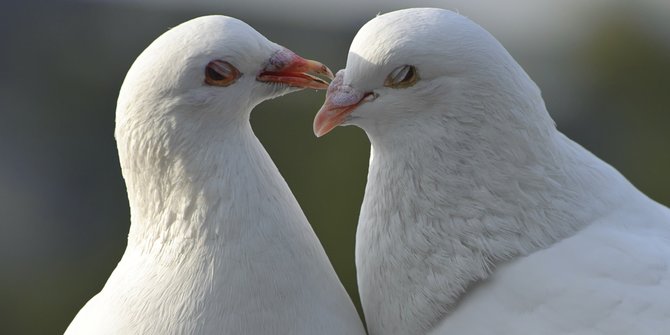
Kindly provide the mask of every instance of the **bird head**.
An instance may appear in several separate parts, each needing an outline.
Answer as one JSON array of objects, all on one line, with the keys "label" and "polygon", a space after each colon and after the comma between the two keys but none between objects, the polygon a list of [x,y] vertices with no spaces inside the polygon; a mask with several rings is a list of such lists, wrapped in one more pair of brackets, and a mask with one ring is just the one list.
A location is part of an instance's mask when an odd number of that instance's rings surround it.
[{"label": "bird head", "polygon": [[167,167],[177,164],[195,164],[221,151],[221,143],[236,143],[242,133],[244,140],[253,136],[249,123],[250,110],[262,101],[304,88],[325,89],[329,85],[318,76],[333,78],[330,70],[321,63],[305,59],[269,40],[242,21],[224,16],[207,16],[190,20],[167,31],[148,46],[138,57],[127,74],[121,89],[117,104],[115,137],[122,167],[127,178],[139,170],[161,176],[160,171],[174,171]]},{"label": "bird head", "polygon": [[446,10],[430,8],[420,8],[396,11],[376,17],[362,27],[351,44],[345,69],[339,71],[329,87],[324,105],[314,119],[314,132],[319,138],[339,125],[356,125],[364,129],[372,139],[397,136],[402,128],[418,128],[417,133],[433,130],[444,131],[445,122],[473,132],[473,127],[484,127],[504,122],[506,126],[520,116],[512,105],[542,103],[539,90],[497,40],[481,27],[462,15]]},{"label": "bird head", "polygon": [[135,61],[127,75],[120,93],[117,112],[117,124],[129,120],[152,120],[177,113],[194,114],[199,118],[210,121],[225,120],[233,118],[248,119],[248,114],[254,106],[265,100],[304,88],[325,89],[328,83],[318,76],[333,78],[330,71],[324,64],[302,58],[288,49],[270,41],[244,22],[227,16],[205,16],[188,21],[169,30],[154,41]]}]

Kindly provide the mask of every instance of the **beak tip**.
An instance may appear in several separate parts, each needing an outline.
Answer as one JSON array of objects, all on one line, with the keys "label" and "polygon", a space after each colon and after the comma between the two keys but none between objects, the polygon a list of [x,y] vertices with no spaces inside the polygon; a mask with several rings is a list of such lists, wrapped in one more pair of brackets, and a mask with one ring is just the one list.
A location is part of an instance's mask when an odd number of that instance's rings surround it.
[{"label": "beak tip", "polygon": [[313,122],[313,130],[314,134],[318,139],[330,132],[336,125],[333,124],[333,120],[331,116],[333,116],[329,112],[327,105],[324,105],[319,111],[316,115]]},{"label": "beak tip", "polygon": [[330,80],[334,79],[334,75],[332,71],[325,65],[323,65],[325,74]]},{"label": "beak tip", "polygon": [[321,126],[320,126],[315,123],[313,127],[313,132],[315,136],[315,137],[319,138],[325,135]]}]

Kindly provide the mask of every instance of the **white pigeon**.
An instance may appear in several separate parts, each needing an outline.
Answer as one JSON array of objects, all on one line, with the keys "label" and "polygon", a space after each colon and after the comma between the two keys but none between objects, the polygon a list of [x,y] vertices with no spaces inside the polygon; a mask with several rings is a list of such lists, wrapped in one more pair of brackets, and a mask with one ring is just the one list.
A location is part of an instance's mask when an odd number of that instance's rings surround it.
[{"label": "white pigeon", "polygon": [[544,334],[670,334],[670,210],[643,195],[613,168],[559,132],[548,114],[539,89],[494,37],[464,16],[441,9],[408,9],[382,15],[368,22],[355,36],[349,51],[346,68],[338,73],[328,90],[326,102],[315,118],[314,131],[320,137],[339,124],[357,125],[366,131],[372,146],[368,180],[357,231],[356,260],[360,293],[369,334]]},{"label": "white pigeon", "polygon": [[302,88],[326,88],[327,83],[311,74],[333,76],[322,63],[306,60],[267,39],[242,21],[224,16],[207,16],[188,21],[164,33],[140,55],[127,74],[118,99],[115,135],[131,209],[131,225],[125,254],[102,290],[85,305],[68,328],[67,334],[363,334],[362,323],[319,242],[290,190],[250,127],[249,118],[252,108],[260,102]]}]

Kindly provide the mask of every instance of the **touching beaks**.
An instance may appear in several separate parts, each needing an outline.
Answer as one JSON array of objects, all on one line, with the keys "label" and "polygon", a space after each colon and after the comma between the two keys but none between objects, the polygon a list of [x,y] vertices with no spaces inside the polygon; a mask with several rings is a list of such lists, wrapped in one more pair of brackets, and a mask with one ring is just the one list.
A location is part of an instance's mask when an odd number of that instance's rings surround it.
[{"label": "touching beaks", "polygon": [[323,89],[328,88],[328,82],[317,76],[322,76],[332,80],[333,74],[329,68],[320,62],[305,59],[287,49],[283,48],[272,55],[263,69],[257,76],[257,80],[263,82],[269,82],[285,84],[292,87],[304,88]]},{"label": "touching beaks", "polygon": [[374,93],[363,93],[347,85],[343,85],[343,77],[344,71],[340,70],[331,83],[326,94],[326,99],[323,105],[316,115],[314,120],[313,127],[314,134],[318,137],[323,136],[339,125],[343,123],[350,114],[360,105],[375,98]]}]

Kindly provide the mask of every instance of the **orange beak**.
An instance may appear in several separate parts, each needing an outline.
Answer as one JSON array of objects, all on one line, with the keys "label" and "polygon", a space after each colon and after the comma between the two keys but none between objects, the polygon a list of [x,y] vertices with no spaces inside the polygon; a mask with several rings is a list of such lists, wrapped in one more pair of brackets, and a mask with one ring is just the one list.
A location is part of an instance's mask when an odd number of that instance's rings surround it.
[{"label": "orange beak", "polygon": [[374,98],[374,94],[370,93],[362,93],[347,85],[343,85],[343,77],[344,71],[340,70],[329,86],[326,96],[326,100],[321,108],[316,115],[314,120],[313,127],[314,134],[318,137],[323,136],[339,125],[343,123],[352,112],[361,104]]},{"label": "orange beak", "polygon": [[281,49],[273,54],[262,71],[257,76],[257,80],[263,82],[278,83],[285,84],[292,87],[319,89],[326,89],[329,83],[317,76],[322,76],[332,80],[333,74],[330,69],[320,62],[305,59],[287,49]]}]

